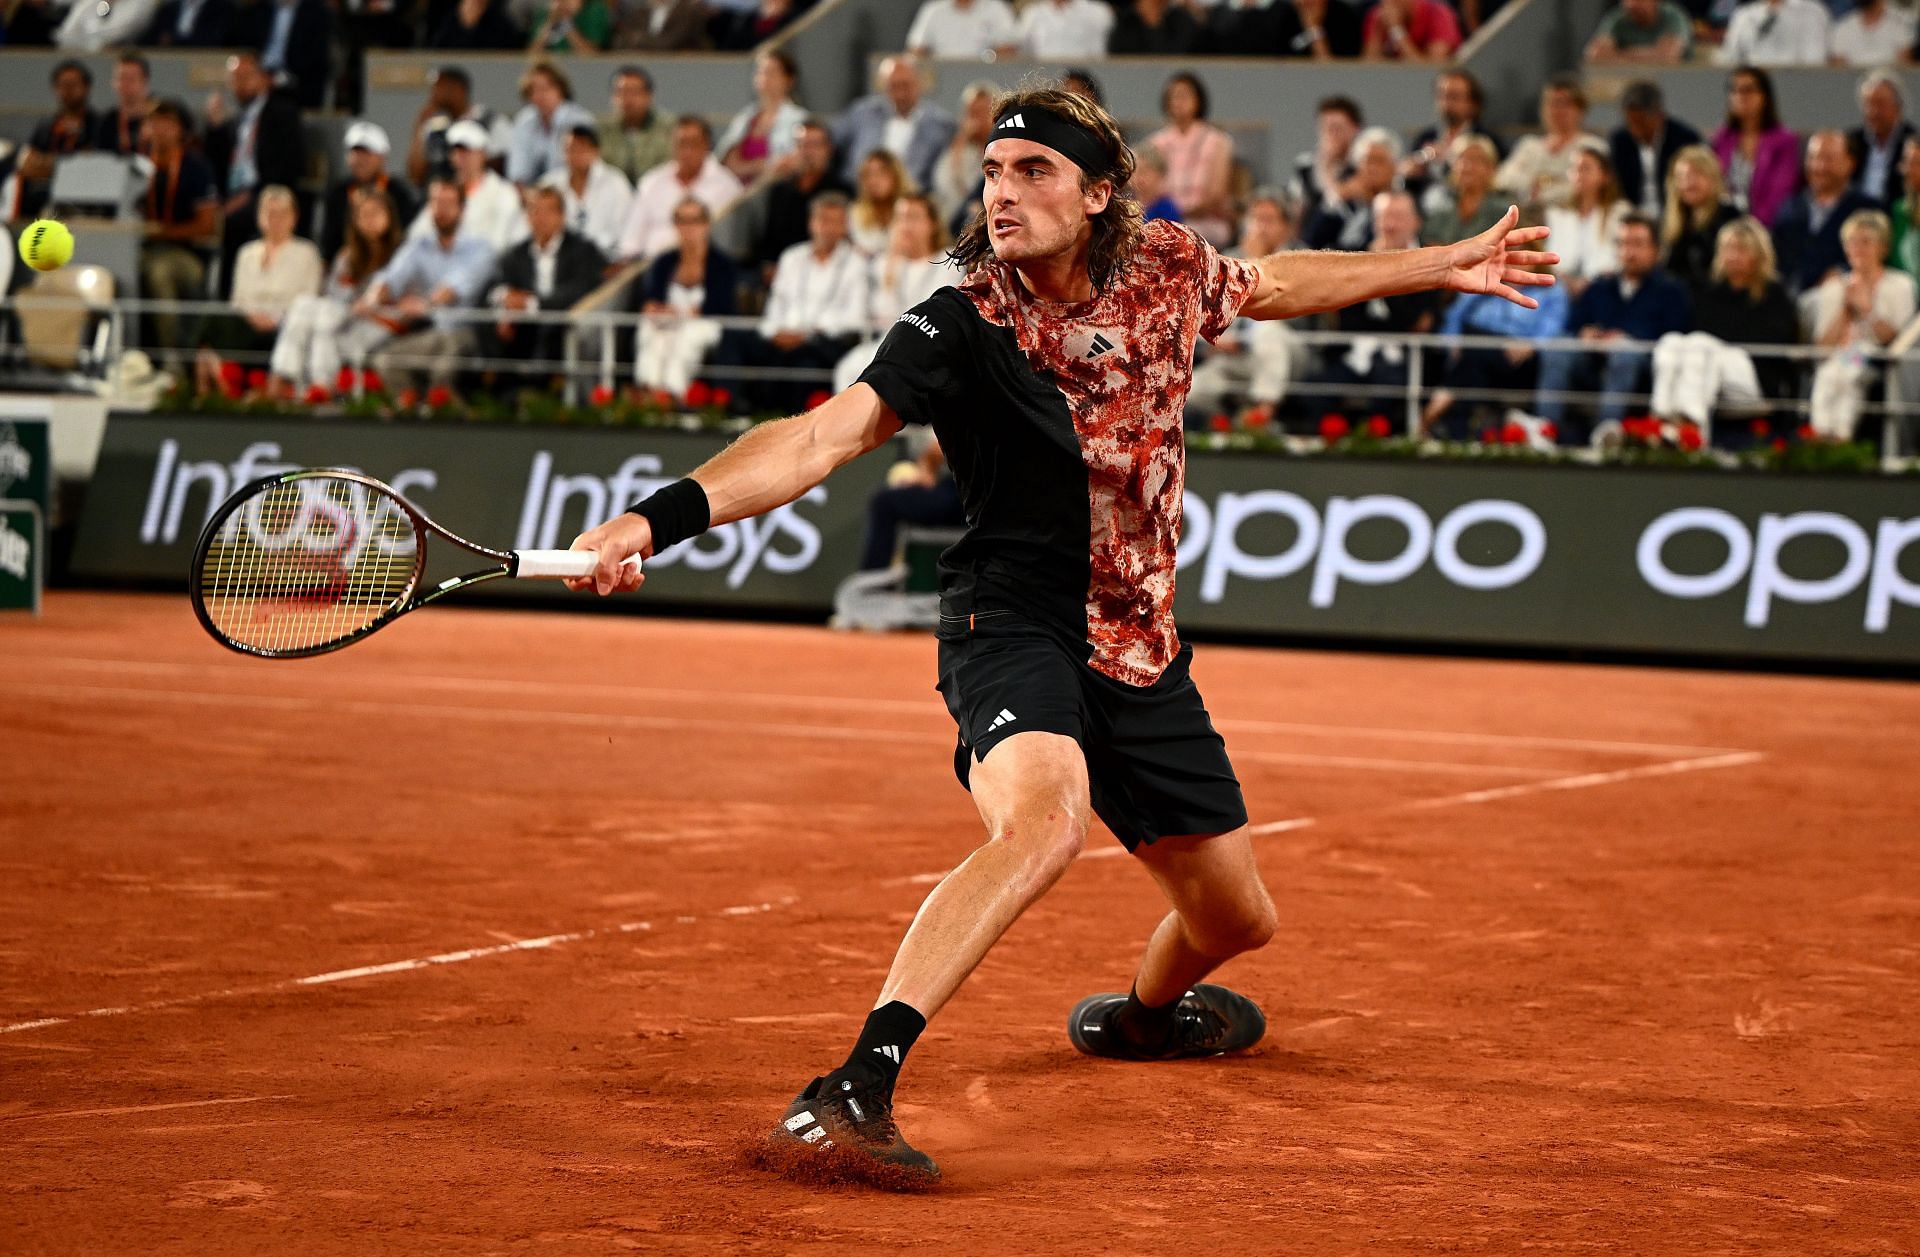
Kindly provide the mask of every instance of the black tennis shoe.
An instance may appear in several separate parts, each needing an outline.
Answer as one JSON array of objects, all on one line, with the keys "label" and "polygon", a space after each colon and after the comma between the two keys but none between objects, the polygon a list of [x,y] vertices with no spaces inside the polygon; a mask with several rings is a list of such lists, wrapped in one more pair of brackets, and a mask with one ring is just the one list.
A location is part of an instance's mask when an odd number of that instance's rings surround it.
[{"label": "black tennis shoe", "polygon": [[1070,1016],[1068,1031],[1073,1047],[1087,1055],[1127,1060],[1166,1060],[1210,1056],[1247,1049],[1259,1041],[1267,1025],[1256,1003],[1222,986],[1198,983],[1184,994],[1176,1007],[1172,1034],[1164,1047],[1156,1051],[1137,1047],[1119,1032],[1114,1019],[1129,999],[1126,993],[1104,993],[1090,996],[1077,1003]]},{"label": "black tennis shoe", "polygon": [[857,1179],[880,1186],[912,1190],[931,1186],[940,1179],[940,1171],[932,1159],[906,1143],[893,1118],[891,1096],[856,1078],[830,1075],[814,1079],[794,1100],[769,1138],[769,1152],[777,1155],[781,1168],[799,1177],[813,1176],[826,1180]]}]

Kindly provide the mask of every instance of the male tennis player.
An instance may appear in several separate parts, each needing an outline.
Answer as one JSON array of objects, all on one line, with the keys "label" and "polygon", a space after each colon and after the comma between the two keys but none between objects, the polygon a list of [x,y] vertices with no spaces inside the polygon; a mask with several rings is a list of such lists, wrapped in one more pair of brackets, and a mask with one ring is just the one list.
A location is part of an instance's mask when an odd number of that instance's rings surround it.
[{"label": "male tennis player", "polygon": [[693,473],[574,542],[600,552],[597,573],[572,585],[604,594],[638,587],[643,577],[620,562],[793,501],[841,465],[887,442],[906,423],[932,424],[963,494],[968,531],[942,560],[939,687],[959,730],[954,765],[985,823],[988,839],[930,893],[905,936],[871,1014],[844,1064],[806,1086],[772,1135],[794,1155],[832,1148],[889,1178],[931,1182],[938,1167],[903,1139],[892,1118],[893,1085],[916,1038],[998,939],[1077,857],[1096,813],[1159,884],[1172,909],[1151,935],[1130,992],[1091,995],[1071,1011],[1067,1034],[1081,1053],[1146,1062],[1247,1049],[1264,1034],[1264,1016],[1250,999],[1200,980],[1229,958],[1264,945],[1275,928],[1275,910],[1255,865],[1240,785],[1193,681],[1172,613],[1183,479],[1182,415],[1197,337],[1217,338],[1238,315],[1274,320],[1431,288],[1495,294],[1533,308],[1518,286],[1553,283],[1528,268],[1558,259],[1529,249],[1547,230],[1515,227],[1518,212],[1465,243],[1394,253],[1281,253],[1252,262],[1225,258],[1185,227],[1143,220],[1139,204],[1123,196],[1135,159],[1103,108],[1055,89],[1034,89],[1003,97],[983,156],[984,204],[953,251],[970,275],[900,317],[857,384],[807,414],[757,427]]}]

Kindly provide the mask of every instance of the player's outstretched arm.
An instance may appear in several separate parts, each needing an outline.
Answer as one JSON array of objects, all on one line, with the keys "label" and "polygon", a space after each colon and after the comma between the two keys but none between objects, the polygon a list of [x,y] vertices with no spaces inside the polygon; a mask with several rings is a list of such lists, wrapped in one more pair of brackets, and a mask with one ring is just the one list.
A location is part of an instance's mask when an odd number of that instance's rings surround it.
[{"label": "player's outstretched arm", "polygon": [[[840,466],[888,441],[902,425],[869,384],[857,383],[808,413],[754,427],[695,471],[690,478],[704,491],[712,526],[758,515],[796,500]],[[592,589],[603,595],[638,588],[645,577],[637,567],[623,566],[624,559],[635,554],[650,558],[654,551],[652,526],[648,519],[629,511],[575,538],[572,549],[599,551],[599,565],[591,577],[567,580],[568,587],[581,591]]]},{"label": "player's outstretched arm", "polygon": [[1554,276],[1528,268],[1558,264],[1558,255],[1529,248],[1547,238],[1547,227],[1517,228],[1519,209],[1511,206],[1500,222],[1485,232],[1459,243],[1403,251],[1368,253],[1293,251],[1270,255],[1259,262],[1261,281],[1239,313],[1255,319],[1283,319],[1346,307],[1374,299],[1436,289],[1493,294],[1532,309],[1539,303],[1519,289],[1555,284]]}]

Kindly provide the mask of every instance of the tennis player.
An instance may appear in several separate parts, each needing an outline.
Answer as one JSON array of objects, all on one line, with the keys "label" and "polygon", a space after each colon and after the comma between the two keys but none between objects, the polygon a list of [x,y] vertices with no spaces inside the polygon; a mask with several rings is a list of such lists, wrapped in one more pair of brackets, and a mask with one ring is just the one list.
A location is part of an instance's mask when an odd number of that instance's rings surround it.
[{"label": "tennis player", "polygon": [[1191,675],[1172,612],[1183,481],[1182,415],[1197,337],[1217,338],[1238,315],[1277,320],[1429,288],[1492,294],[1534,308],[1520,287],[1554,282],[1529,268],[1559,260],[1529,249],[1547,229],[1517,227],[1517,210],[1469,241],[1396,253],[1285,252],[1250,262],[1223,257],[1187,228],[1143,220],[1140,205],[1122,194],[1136,163],[1110,114],[1084,99],[1048,87],[1001,98],[983,158],[984,204],[952,252],[969,275],[901,316],[856,384],[807,414],[756,427],[700,468],[574,542],[600,552],[598,572],[572,585],[604,594],[637,588],[645,577],[620,562],[794,501],[838,467],[884,444],[907,423],[932,424],[963,494],[968,530],[942,559],[938,683],[959,732],[953,765],[985,824],[987,840],[928,894],[846,1061],[801,1091],[772,1135],[797,1155],[832,1148],[885,1178],[936,1180],[935,1162],[905,1142],[892,1118],[894,1084],[915,1040],[998,939],[1077,857],[1097,814],[1160,886],[1172,908],[1150,936],[1130,991],[1089,995],[1070,1012],[1068,1038],[1081,1053],[1141,1062],[1242,1051],[1264,1034],[1264,1015],[1249,998],[1201,980],[1231,957],[1264,945],[1276,927],[1275,909],[1255,864],[1240,785]]}]

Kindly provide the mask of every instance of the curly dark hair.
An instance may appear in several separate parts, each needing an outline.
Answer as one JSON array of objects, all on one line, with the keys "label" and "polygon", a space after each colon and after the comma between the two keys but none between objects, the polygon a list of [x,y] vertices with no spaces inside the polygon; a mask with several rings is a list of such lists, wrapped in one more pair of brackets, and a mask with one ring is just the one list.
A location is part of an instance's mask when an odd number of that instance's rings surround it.
[{"label": "curly dark hair", "polygon": [[[1114,188],[1105,209],[1091,219],[1092,233],[1088,257],[1089,275],[1096,289],[1103,289],[1113,280],[1138,245],[1144,229],[1143,209],[1135,198],[1122,194],[1135,170],[1135,159],[1112,116],[1101,105],[1054,87],[1020,89],[999,97],[994,106],[995,117],[1008,108],[1044,109],[1068,117],[1091,132],[1108,160],[1108,169],[1101,172],[1081,171],[1080,186],[1084,192],[1103,180]],[[950,252],[951,260],[969,272],[993,258],[984,207],[978,207]]]}]

